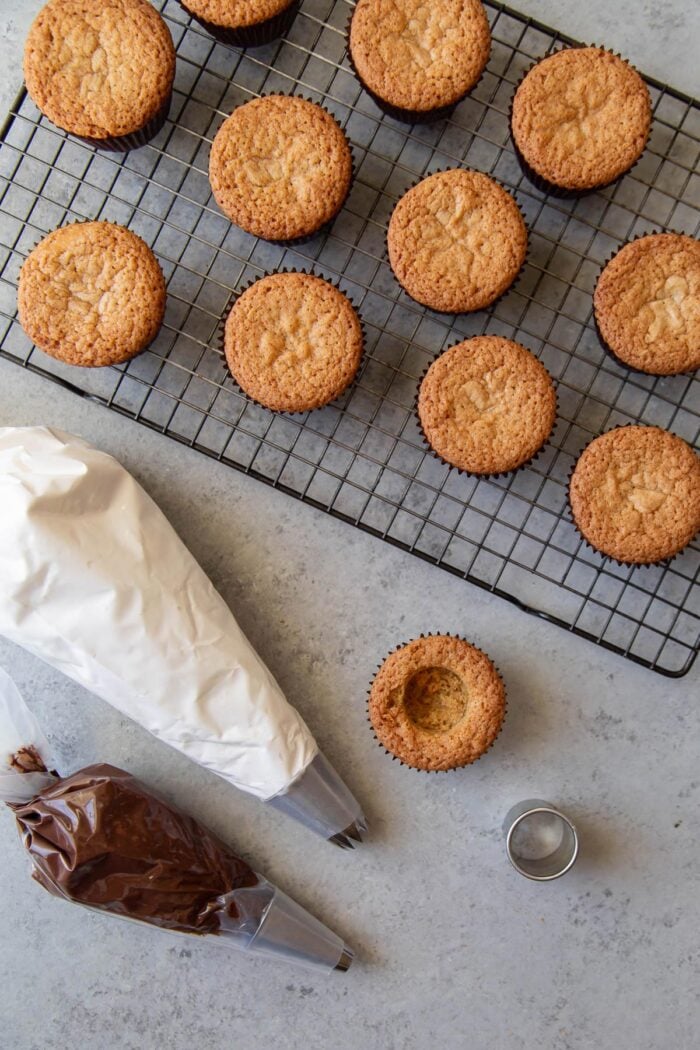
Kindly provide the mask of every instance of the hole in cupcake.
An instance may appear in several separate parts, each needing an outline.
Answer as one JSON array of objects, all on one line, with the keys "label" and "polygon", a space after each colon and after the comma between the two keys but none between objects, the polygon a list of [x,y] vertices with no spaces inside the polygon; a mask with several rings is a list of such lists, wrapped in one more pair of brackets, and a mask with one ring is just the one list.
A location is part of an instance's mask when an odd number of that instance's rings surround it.
[{"label": "hole in cupcake", "polygon": [[465,716],[468,700],[468,694],[463,681],[455,672],[443,667],[431,667],[418,670],[406,683],[404,694],[404,707],[409,718],[416,726],[431,732],[447,732]]}]

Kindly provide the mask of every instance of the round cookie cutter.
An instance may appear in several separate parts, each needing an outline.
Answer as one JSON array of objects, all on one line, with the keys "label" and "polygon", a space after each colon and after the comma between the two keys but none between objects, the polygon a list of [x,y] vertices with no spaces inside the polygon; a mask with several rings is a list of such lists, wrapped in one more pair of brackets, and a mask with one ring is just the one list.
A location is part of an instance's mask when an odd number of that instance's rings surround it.
[{"label": "round cookie cutter", "polygon": [[528,799],[513,806],[506,815],[503,826],[507,855],[512,865],[521,875],[538,882],[551,881],[561,876],[571,869],[577,858],[579,850],[579,841],[576,827],[569,818],[550,803],[540,799]]}]

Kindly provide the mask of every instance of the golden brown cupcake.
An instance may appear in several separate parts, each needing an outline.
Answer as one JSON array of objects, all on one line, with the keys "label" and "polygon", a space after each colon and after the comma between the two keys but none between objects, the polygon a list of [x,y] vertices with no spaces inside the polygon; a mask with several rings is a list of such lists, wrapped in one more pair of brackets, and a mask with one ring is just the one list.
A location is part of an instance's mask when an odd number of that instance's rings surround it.
[{"label": "golden brown cupcake", "polygon": [[155,256],[141,238],[123,227],[104,221],[73,223],[52,232],[35,247],[21,268],[18,292],[19,320],[26,333],[41,350],[67,364],[90,367],[114,364],[128,360],[147,346],[155,337],[162,323],[166,300],[165,280]]},{"label": "golden brown cupcake", "polygon": [[524,263],[527,250],[527,230],[519,208],[513,197],[492,179],[480,172],[454,169],[431,175],[417,184],[400,199],[391,216],[387,241],[390,264],[399,283],[413,299],[435,310],[452,313],[475,311],[486,307],[502,295],[514,281]]},{"label": "golden brown cupcake", "polygon": [[616,428],[593,440],[579,457],[570,480],[569,499],[575,526],[591,546],[619,562],[638,565],[659,562],[674,556],[689,543],[700,529],[700,459],[689,445],[680,438],[658,427],[634,425]]},{"label": "golden brown cupcake", "polygon": [[291,25],[299,5],[298,0],[181,0],[182,7],[196,19],[207,31],[223,42],[242,47],[263,45],[281,34]]},{"label": "golden brown cupcake", "polygon": [[599,47],[567,48],[538,62],[521,81],[513,99],[511,124],[514,141],[527,175],[543,190],[555,194],[576,196],[610,184],[631,168],[644,150],[651,127],[651,102],[648,89],[639,74],[623,59]]},{"label": "golden brown cupcake", "polygon": [[161,128],[169,107],[175,70],[175,52],[172,39],[164,21],[147,0],[103,0],[91,3],[84,0],[49,0],[32,23],[24,50],[24,74],[28,92],[40,110],[58,127],[97,146],[113,150],[123,150],[143,144]]},{"label": "golden brown cupcake", "polygon": [[481,76],[489,58],[491,39],[488,19],[481,0],[393,0],[358,0],[353,13],[349,30],[349,57],[361,84],[383,110],[400,119],[416,122],[423,122],[440,118],[473,88]]},{"label": "golden brown cupcake", "polygon": [[240,105],[220,128],[212,146],[209,169],[212,191],[221,210],[235,223],[246,231],[267,240],[288,241],[312,235],[338,214],[349,191],[352,177],[352,154],[345,135],[333,117],[319,105],[297,97],[272,95]]},{"label": "golden brown cupcake", "polygon": [[224,331],[224,350],[231,373],[243,391],[260,404],[275,411],[300,412],[320,407],[337,398],[353,380],[359,368],[363,349],[363,335],[359,318],[348,298],[339,290],[321,278],[303,273],[292,272],[269,275],[258,280],[237,299],[226,320]]},{"label": "golden brown cupcake", "polygon": [[384,661],[371,686],[369,698],[369,717],[376,737],[386,750],[410,767],[427,771],[449,770],[475,762],[492,745],[502,726],[506,708],[505,687],[498,671],[487,655],[463,639],[447,635],[432,635],[414,640],[393,652]]},{"label": "golden brown cupcake", "polygon": [[600,336],[609,352],[622,363],[644,373],[666,375],[690,372],[700,367],[700,241],[686,235],[666,233],[641,237],[625,245],[605,267],[598,280],[594,295],[594,313]]},{"label": "golden brown cupcake", "polygon": [[422,430],[429,445],[444,462],[471,473],[484,475],[510,472],[530,461],[548,440],[556,421],[556,395],[553,383],[546,369],[532,353],[518,343],[496,336],[480,336],[463,341],[442,354],[432,363],[421,384],[418,399],[418,413]]}]

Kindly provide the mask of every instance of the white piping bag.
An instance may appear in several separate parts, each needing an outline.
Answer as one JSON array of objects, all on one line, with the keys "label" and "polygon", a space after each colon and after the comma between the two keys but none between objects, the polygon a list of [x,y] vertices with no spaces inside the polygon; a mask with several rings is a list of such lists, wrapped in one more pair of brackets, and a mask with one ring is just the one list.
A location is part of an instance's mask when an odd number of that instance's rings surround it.
[{"label": "white piping bag", "polygon": [[236,786],[281,809],[324,837],[345,848],[360,840],[367,823],[357,802],[320,750],[310,732],[245,637],[225,603],[154,502],[118,461],[72,435],[43,427],[0,427],[0,633],[71,677],[166,742]]}]

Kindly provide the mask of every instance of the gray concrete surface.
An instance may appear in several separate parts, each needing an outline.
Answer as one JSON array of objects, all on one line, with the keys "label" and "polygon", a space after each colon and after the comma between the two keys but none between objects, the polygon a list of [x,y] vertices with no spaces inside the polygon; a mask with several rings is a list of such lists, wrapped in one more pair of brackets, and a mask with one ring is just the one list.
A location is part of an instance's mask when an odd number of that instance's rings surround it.
[{"label": "gray concrete surface", "polygon": [[[0,424],[46,423],[73,430],[119,457],[142,481],[207,570],[335,763],[364,803],[373,828],[369,843],[351,855],[324,844],[176,755],[57,673],[2,641],[0,659],[37,711],[65,770],[99,759],[125,766],[214,827],[276,881],[342,933],[357,949],[358,961],[347,975],[321,979],[289,966],[247,961],[214,946],[184,941],[97,916],[51,898],[32,883],[9,813],[0,813],[0,1046],[21,1050],[179,1050],[245,1047],[249,1050],[428,1050],[591,1050],[694,1050],[700,1026],[698,747],[699,668],[680,682],[667,681],[523,614],[458,580],[11,366],[0,362]],[[464,632],[495,656],[509,687],[509,716],[496,748],[473,768],[433,779],[393,764],[373,742],[365,721],[364,693],[372,669],[390,646],[430,628]],[[519,0],[520,8],[579,37],[609,43],[628,54],[641,69],[699,93],[700,7],[682,2],[554,3],[549,0]],[[557,883],[537,886],[518,877],[505,860],[499,828],[511,803],[534,794],[559,803],[580,823],[583,855],[572,873]],[[0,97],[4,106],[17,88],[21,39],[38,1],[0,0]]]}]

